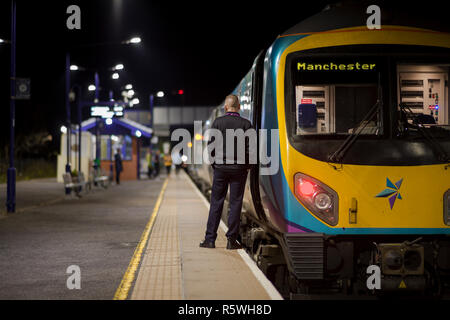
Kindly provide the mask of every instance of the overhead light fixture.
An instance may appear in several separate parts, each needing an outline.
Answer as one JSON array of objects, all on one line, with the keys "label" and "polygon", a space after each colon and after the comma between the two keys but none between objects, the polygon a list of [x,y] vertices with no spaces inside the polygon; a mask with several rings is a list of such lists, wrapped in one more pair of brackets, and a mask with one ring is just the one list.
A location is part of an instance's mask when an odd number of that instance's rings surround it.
[{"label": "overhead light fixture", "polygon": [[127,84],[125,87],[126,90],[131,90],[133,88],[132,84]]},{"label": "overhead light fixture", "polygon": [[62,132],[60,133],[66,134],[67,132],[67,127],[65,126],[61,126],[60,131]]},{"label": "overhead light fixture", "polygon": [[140,102],[138,98],[134,98],[132,101],[133,105],[139,104]]},{"label": "overhead light fixture", "polygon": [[119,79],[119,74],[117,73],[113,73],[112,78],[112,79],[116,80]]},{"label": "overhead light fixture", "polygon": [[70,68],[71,71],[75,71],[79,70],[79,67],[76,65],[71,65]]},{"label": "overhead light fixture", "polygon": [[140,37],[134,37],[128,41],[130,42],[128,43],[134,44],[138,44],[142,41]]},{"label": "overhead light fixture", "polygon": [[88,86],[88,90],[91,91],[95,91],[96,90],[96,86],[91,84],[91,85]]},{"label": "overhead light fixture", "polygon": [[157,91],[157,97],[161,98],[165,96],[163,95],[165,95],[163,91],[159,91],[158,93]]},{"label": "overhead light fixture", "polygon": [[117,64],[114,69],[117,70],[123,70],[124,69],[124,65],[122,64]]}]

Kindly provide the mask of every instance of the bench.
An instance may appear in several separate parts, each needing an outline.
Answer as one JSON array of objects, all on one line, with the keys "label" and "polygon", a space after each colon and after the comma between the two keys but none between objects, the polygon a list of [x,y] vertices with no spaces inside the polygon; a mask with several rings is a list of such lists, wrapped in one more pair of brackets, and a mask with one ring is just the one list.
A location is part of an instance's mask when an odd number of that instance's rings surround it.
[{"label": "bench", "polygon": [[97,170],[94,170],[93,181],[95,186],[100,186],[106,189],[109,185],[111,181],[110,177],[103,174]]},{"label": "bench", "polygon": [[[82,188],[86,185],[86,182],[80,180],[80,182],[73,182],[72,177],[70,173],[64,173],[63,176],[64,186],[67,190],[68,189],[75,191],[76,195],[80,197],[79,193]],[[83,179],[84,180],[84,176]]]}]

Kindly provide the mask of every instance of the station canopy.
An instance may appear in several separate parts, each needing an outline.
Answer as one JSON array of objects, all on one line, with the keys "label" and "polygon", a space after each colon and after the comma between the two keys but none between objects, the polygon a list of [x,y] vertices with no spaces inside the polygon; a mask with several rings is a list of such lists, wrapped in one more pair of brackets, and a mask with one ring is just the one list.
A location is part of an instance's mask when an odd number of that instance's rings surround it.
[{"label": "station canopy", "polygon": [[97,131],[97,125],[99,130],[100,135],[127,135],[141,137],[151,138],[153,131],[151,128],[129,119],[123,118],[113,118],[109,119],[95,118],[91,118],[82,122],[82,131],[87,131],[95,135]]}]

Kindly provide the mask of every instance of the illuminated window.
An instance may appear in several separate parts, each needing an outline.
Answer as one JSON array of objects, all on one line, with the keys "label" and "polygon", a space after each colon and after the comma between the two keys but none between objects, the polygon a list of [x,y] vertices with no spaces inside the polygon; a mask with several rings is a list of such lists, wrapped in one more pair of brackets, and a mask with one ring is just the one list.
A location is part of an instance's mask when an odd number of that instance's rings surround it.
[{"label": "illuminated window", "polygon": [[101,135],[101,159],[107,161],[114,160],[114,156],[118,148],[121,152],[122,160],[128,161],[132,161],[132,139],[129,135],[121,136],[113,136]]},{"label": "illuminated window", "polygon": [[[295,119],[295,135],[350,134],[365,117],[377,102],[378,96],[378,78],[381,73],[382,65],[379,60],[371,57],[357,58],[340,58],[328,57],[310,59],[300,58],[294,59],[291,64],[292,83],[294,96],[293,102],[295,110],[292,114]],[[378,135],[383,133],[382,115],[380,111],[365,123],[365,127],[361,134],[368,135]]]}]

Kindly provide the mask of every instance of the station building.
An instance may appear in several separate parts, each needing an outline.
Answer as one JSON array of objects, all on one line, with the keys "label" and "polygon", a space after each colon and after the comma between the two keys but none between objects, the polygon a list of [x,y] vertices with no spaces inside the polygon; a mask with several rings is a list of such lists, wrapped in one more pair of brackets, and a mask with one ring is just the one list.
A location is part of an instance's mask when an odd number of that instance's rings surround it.
[{"label": "station building", "polygon": [[[81,128],[82,132],[81,143],[81,170],[87,178],[92,173],[94,161],[98,152],[102,174],[110,176],[114,171],[114,156],[118,149],[120,150],[123,166],[123,170],[121,174],[121,180],[135,180],[139,178],[141,170],[142,163],[141,159],[146,157],[153,130],[147,126],[126,118],[117,118],[107,119],[91,118],[81,123]],[[62,133],[60,155],[58,156],[57,173],[58,182],[62,182],[62,176],[65,170],[67,155],[67,135]],[[70,162],[72,170],[78,170],[79,157],[78,130],[72,130],[71,137],[71,143]],[[99,139],[99,143],[97,145],[97,139]]]},{"label": "station building", "polygon": [[[120,148],[123,164],[123,171],[121,175],[121,180],[135,180],[146,174],[148,163],[147,163],[150,146],[154,149],[158,148],[164,153],[169,152],[171,145],[170,136],[174,129],[184,128],[193,133],[194,121],[207,121],[212,108],[208,106],[155,106],[153,123],[150,111],[141,109],[127,109],[124,113],[124,117],[111,119],[91,118],[81,123],[81,170],[86,178],[92,174],[94,162],[98,151],[101,169],[104,175],[114,175],[114,155]],[[57,182],[63,182],[62,177],[65,172],[67,153],[67,133],[62,133],[57,165]],[[79,156],[78,127],[73,127],[71,133],[70,162],[72,171],[79,169]]]}]

